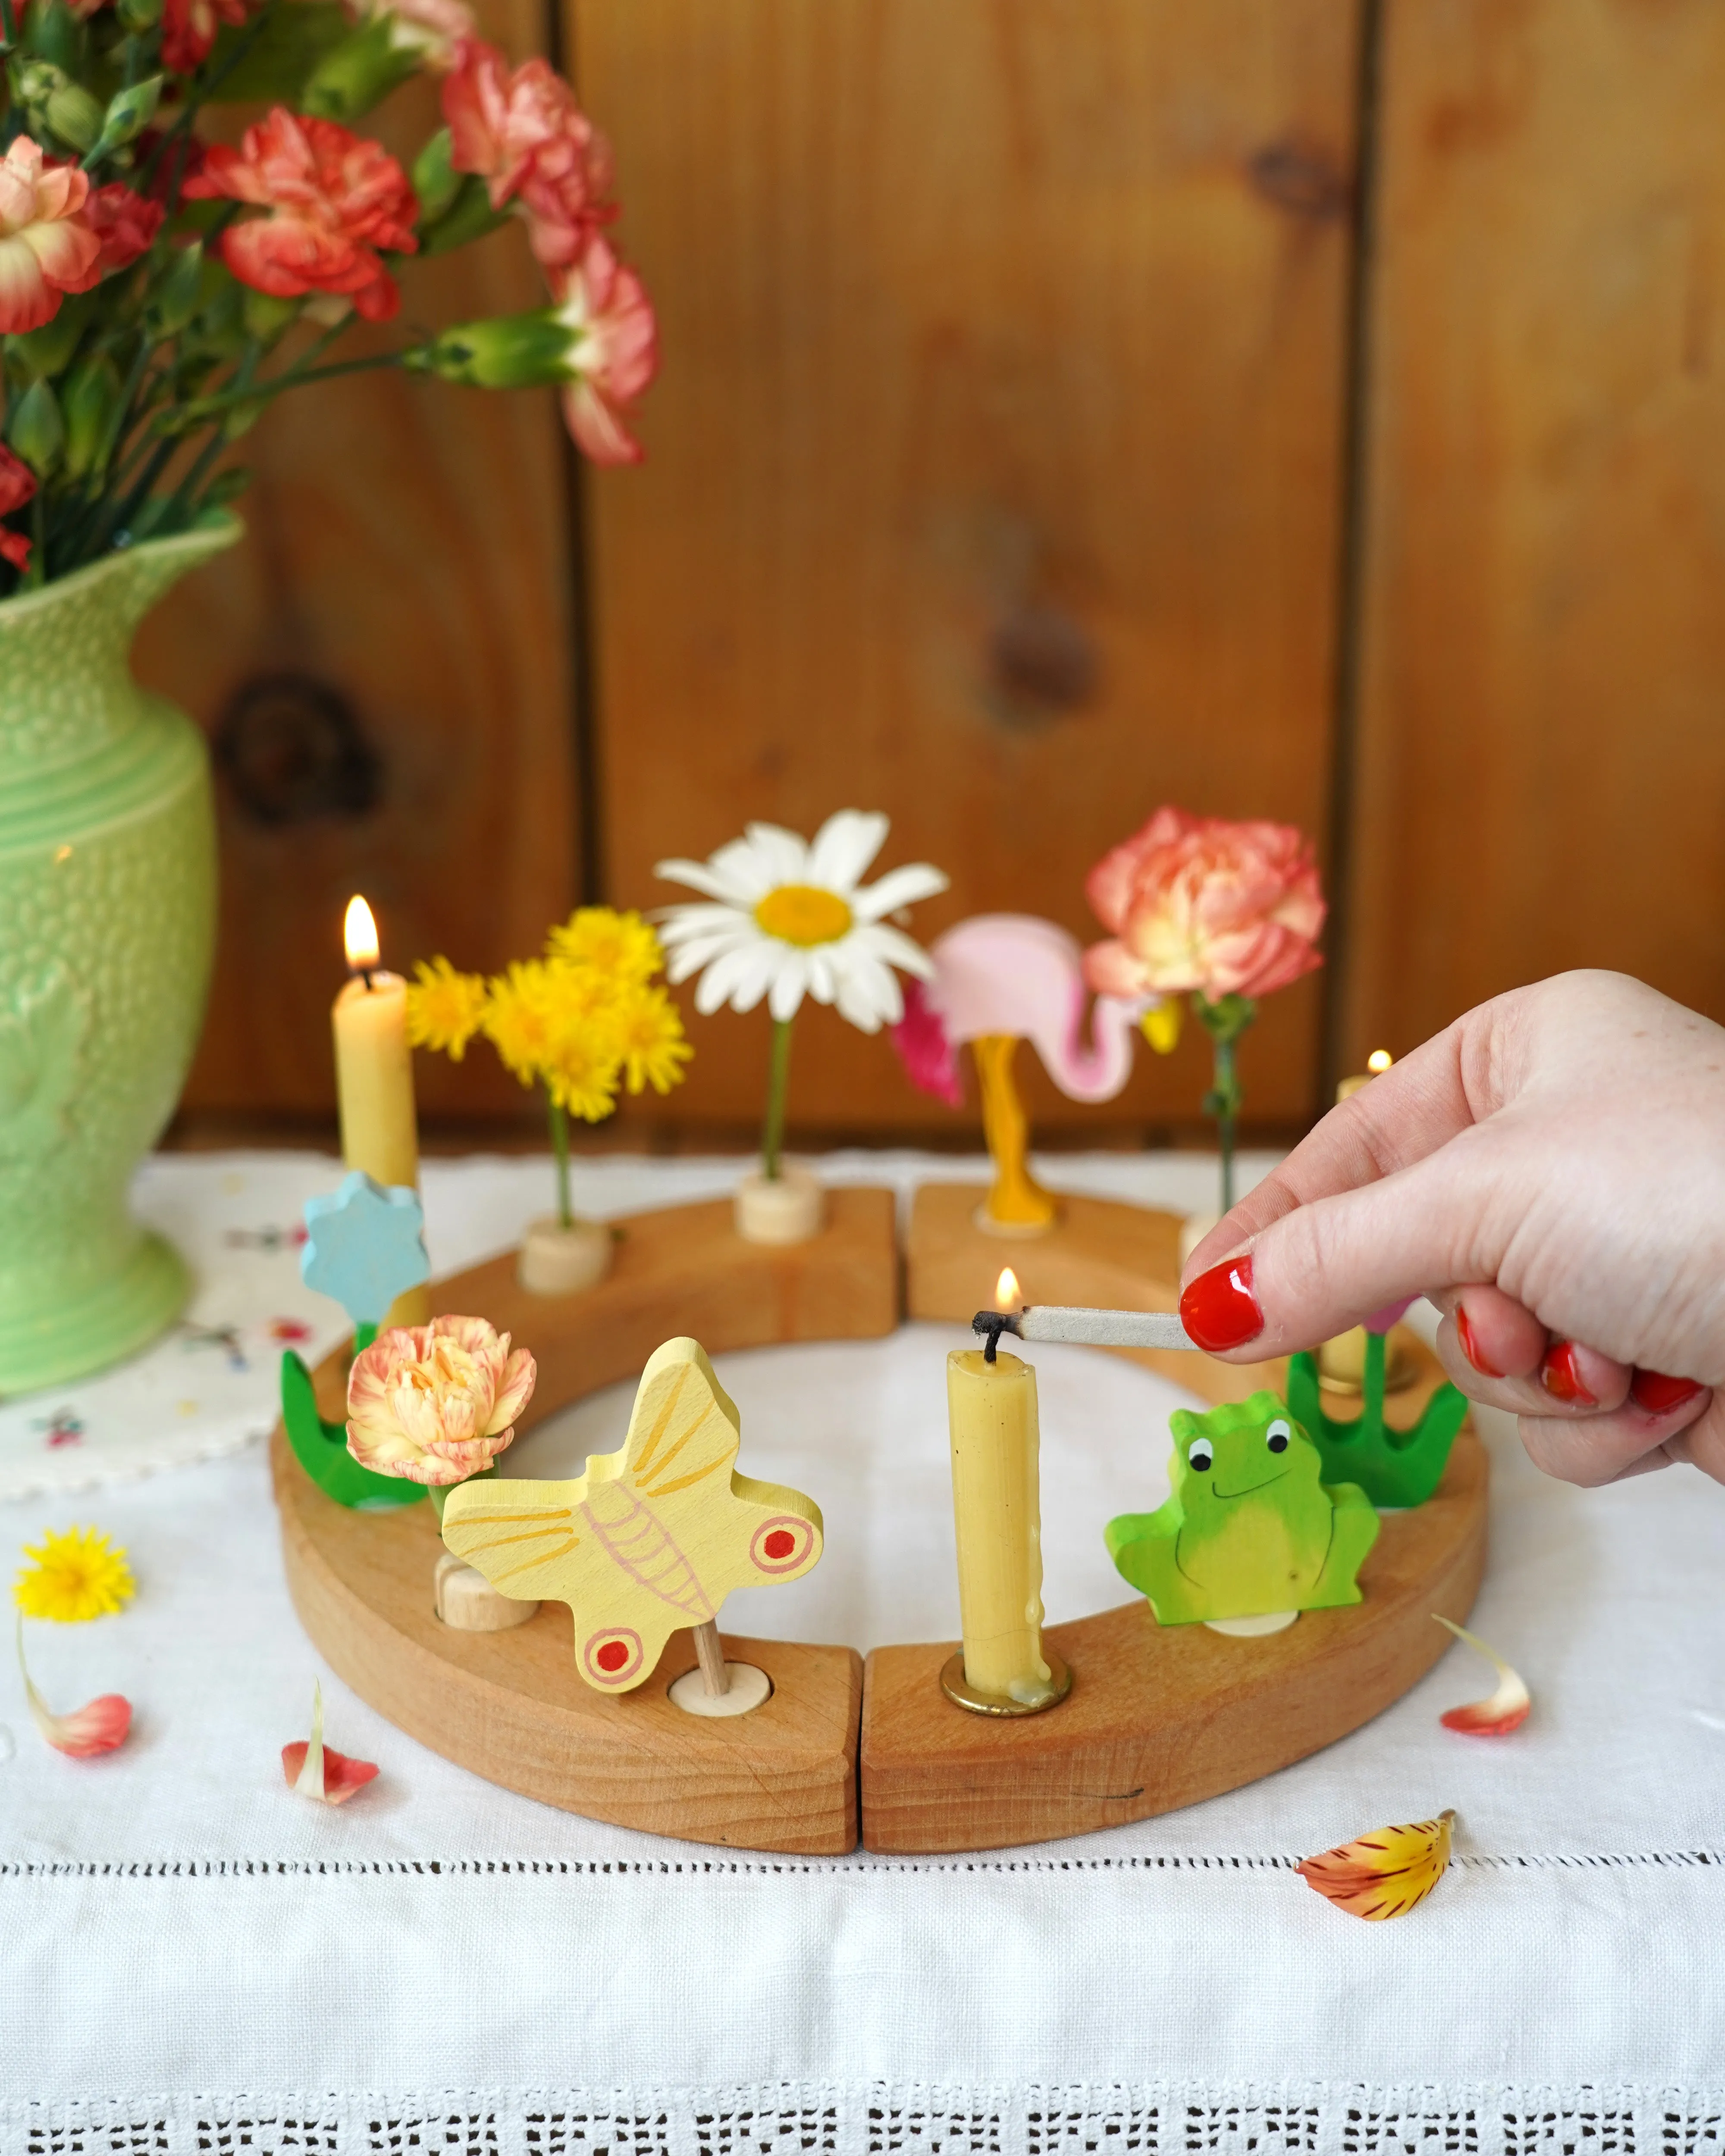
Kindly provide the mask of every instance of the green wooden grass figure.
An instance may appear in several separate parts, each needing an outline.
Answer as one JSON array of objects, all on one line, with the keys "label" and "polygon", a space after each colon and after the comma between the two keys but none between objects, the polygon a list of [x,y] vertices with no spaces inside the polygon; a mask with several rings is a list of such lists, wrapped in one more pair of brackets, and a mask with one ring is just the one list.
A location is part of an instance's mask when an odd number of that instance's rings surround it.
[{"label": "green wooden grass figure", "polygon": [[1172,1414],[1171,1495],[1153,1513],[1121,1515],[1108,1523],[1104,1538],[1117,1568],[1148,1600],[1159,1624],[1171,1625],[1258,1617],[1359,1602],[1357,1573],[1379,1529],[1376,1512],[1363,1491],[1353,1484],[1326,1485],[1320,1451],[1273,1393],[1267,1390],[1202,1414],[1181,1409]]},{"label": "green wooden grass figure", "polygon": [[1361,1414],[1353,1420],[1333,1420],[1323,1410],[1317,1363],[1311,1354],[1299,1353],[1291,1358],[1287,1386],[1289,1412],[1317,1445],[1326,1480],[1356,1483],[1377,1507],[1403,1508],[1421,1505],[1434,1493],[1442,1476],[1454,1440],[1468,1411],[1467,1397],[1447,1382],[1434,1394],[1416,1424],[1408,1431],[1397,1431],[1384,1417],[1386,1344],[1384,1332],[1368,1328]]}]

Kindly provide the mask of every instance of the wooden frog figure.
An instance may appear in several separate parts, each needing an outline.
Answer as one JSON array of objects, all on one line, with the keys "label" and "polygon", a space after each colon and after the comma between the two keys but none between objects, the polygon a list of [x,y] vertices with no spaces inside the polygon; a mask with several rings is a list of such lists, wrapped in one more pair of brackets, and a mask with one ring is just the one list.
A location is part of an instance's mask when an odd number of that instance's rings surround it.
[{"label": "wooden frog figure", "polygon": [[1203,1414],[1178,1409],[1172,1416],[1171,1495],[1153,1513],[1117,1516],[1106,1528],[1106,1545],[1121,1574],[1146,1595],[1160,1625],[1226,1620],[1359,1602],[1357,1572],[1378,1532],[1377,1512],[1358,1486],[1322,1482],[1320,1452],[1273,1393],[1261,1390],[1244,1403],[1225,1404]]}]

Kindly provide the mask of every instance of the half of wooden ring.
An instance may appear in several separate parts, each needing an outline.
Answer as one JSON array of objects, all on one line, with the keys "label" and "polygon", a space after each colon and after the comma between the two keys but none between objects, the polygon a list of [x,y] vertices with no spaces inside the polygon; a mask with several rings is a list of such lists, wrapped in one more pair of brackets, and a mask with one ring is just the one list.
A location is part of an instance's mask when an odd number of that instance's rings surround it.
[{"label": "half of wooden ring", "polygon": [[[1482,1447],[1463,1430],[1437,1495],[1416,1511],[1388,1516],[1361,1575],[1362,1604],[1315,1613],[1267,1640],[1224,1639],[1201,1625],[1158,1628],[1142,1600],[1049,1629],[1045,1638],[1073,1671],[1071,1696],[1047,1714],[999,1719],[964,1712],[941,1694],[939,1674],[956,1641],[876,1650],[864,1665],[854,1650],[726,1637],[727,1657],[763,1671],[773,1693],[755,1712],[729,1719],[697,1719],[671,1703],[669,1687],[696,1662],[690,1634],[677,1633],[648,1682],[622,1697],[594,1693],[575,1672],[567,1609],[552,1603],[508,1632],[457,1632],[438,1621],[429,1590],[441,1546],[429,1506],[370,1515],[336,1506],[300,1470],[278,1426],[271,1455],[290,1589],[305,1630],[339,1675],[381,1712],[435,1751],[505,1786],[571,1811],[627,1827],[733,1847],[834,1855],[863,1841],[882,1853],[978,1850],[1067,1835],[1168,1810],[1260,1778],[1358,1727],[1409,1689],[1450,1644],[1433,1612],[1465,1622],[1484,1565],[1487,1475]],[[890,1190],[832,1190],[826,1231],[798,1245],[749,1245],[736,1235],[728,1203],[667,1209],[626,1221],[611,1274],[579,1296],[549,1301],[520,1288],[511,1254],[438,1283],[437,1308],[480,1315],[535,1350],[541,1378],[524,1429],[607,1384],[633,1377],[665,1337],[692,1333],[713,1353],[793,1341],[883,1337],[906,1316],[966,1324],[992,1291],[1001,1246],[973,1226],[973,1186],[928,1186],[917,1194],[905,1261],[905,1306]],[[1104,1201],[1067,1198],[1057,1225],[1014,1257],[1026,1301],[1172,1309],[1178,1276],[1176,1219]],[[1213,1401],[1281,1383],[1281,1365],[1242,1368],[1167,1351],[1117,1351]],[[338,1351],[316,1373],[325,1414],[337,1412],[347,1358]],[[1440,1374],[1422,1349],[1422,1378],[1395,1405],[1411,1421]]]}]

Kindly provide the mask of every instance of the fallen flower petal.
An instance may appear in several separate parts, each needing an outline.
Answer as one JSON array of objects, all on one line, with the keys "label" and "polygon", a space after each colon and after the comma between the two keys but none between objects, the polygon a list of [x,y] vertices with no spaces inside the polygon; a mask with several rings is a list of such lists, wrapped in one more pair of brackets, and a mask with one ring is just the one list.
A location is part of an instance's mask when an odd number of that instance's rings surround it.
[{"label": "fallen flower petal", "polygon": [[1446,1711],[1440,1717],[1442,1726],[1471,1735],[1494,1736],[1508,1733],[1524,1723],[1531,1709],[1531,1696],[1522,1678],[1495,1650],[1472,1632],[1435,1612],[1435,1620],[1493,1664],[1499,1674],[1498,1686],[1489,1697]]},{"label": "fallen flower petal", "polygon": [[130,1703],[122,1695],[101,1695],[69,1715],[55,1716],[32,1681],[24,1661],[22,1613],[18,1625],[18,1653],[30,1712],[39,1733],[51,1748],[71,1758],[90,1758],[116,1749],[125,1741],[130,1728],[132,1710]]},{"label": "fallen flower petal", "polygon": [[296,1793],[321,1803],[341,1804],[379,1774],[377,1765],[341,1754],[323,1743],[323,1707],[320,1682],[315,1684],[311,1740],[292,1742],[283,1748],[281,1755],[285,1779]]},{"label": "fallen flower petal", "polygon": [[1310,1887],[1338,1907],[1364,1920],[1380,1921],[1407,1913],[1432,1891],[1449,1865],[1455,1810],[1447,1809],[1434,1820],[1383,1829],[1301,1862],[1296,1869]]}]

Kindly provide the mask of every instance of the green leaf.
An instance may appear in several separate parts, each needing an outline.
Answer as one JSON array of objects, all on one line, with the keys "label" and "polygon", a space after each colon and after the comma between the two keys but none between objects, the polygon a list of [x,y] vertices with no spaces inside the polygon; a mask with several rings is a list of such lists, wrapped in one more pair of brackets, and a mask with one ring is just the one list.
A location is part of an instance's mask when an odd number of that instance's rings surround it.
[{"label": "green leaf", "polygon": [[32,380],[59,373],[71,359],[95,305],[94,294],[69,296],[51,321],[34,331],[9,336],[1,341],[8,362]]},{"label": "green leaf", "polygon": [[77,18],[65,0],[35,0],[24,23],[21,44],[23,50],[53,64],[58,69],[69,74],[78,70],[82,41]]},{"label": "green leaf", "polygon": [[453,146],[450,130],[445,126],[430,137],[411,167],[410,178],[420,207],[420,224],[422,232],[443,218],[452,207],[464,182],[452,166]]},{"label": "green leaf", "polygon": [[[285,0],[259,26],[255,23],[222,28],[207,66],[211,80],[219,77],[211,102],[280,102],[299,107],[306,82],[322,58],[347,37],[351,25],[339,0]],[[229,73],[222,73],[226,62],[244,40],[246,49]]]},{"label": "green leaf", "polygon": [[429,228],[422,223],[419,232],[421,255],[434,255],[455,249],[482,237],[507,222],[511,212],[493,210],[485,182],[475,175],[464,177],[447,213]]},{"label": "green leaf", "polygon": [[324,55],[306,80],[301,94],[301,108],[310,115],[350,125],[370,111],[395,89],[418,71],[419,56],[410,45],[398,45],[394,39],[392,14],[382,10],[367,19]]},{"label": "green leaf", "polygon": [[66,439],[65,467],[70,475],[81,478],[96,470],[104,459],[111,429],[117,417],[124,388],[117,367],[106,357],[93,356],[81,362],[67,381],[63,400]]},{"label": "green leaf", "polygon": [[60,463],[65,448],[65,430],[59,402],[47,380],[39,378],[12,408],[7,428],[8,440],[14,451],[43,480],[48,479]]},{"label": "green leaf", "polygon": [[150,298],[147,321],[151,336],[159,338],[172,337],[183,329],[198,311],[203,299],[204,259],[202,242],[195,241],[176,253],[166,272],[157,283]]},{"label": "green leaf", "polygon": [[280,298],[249,288],[244,291],[242,300],[242,319],[248,335],[261,345],[270,346],[300,317],[302,303],[299,299]]},{"label": "green leaf", "polygon": [[163,0],[116,0],[116,14],[122,26],[134,35],[140,35],[153,28],[160,21],[163,10]]}]

